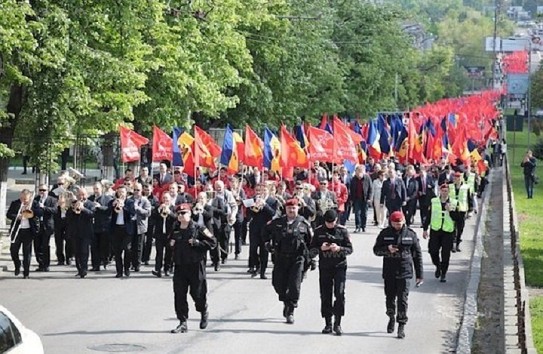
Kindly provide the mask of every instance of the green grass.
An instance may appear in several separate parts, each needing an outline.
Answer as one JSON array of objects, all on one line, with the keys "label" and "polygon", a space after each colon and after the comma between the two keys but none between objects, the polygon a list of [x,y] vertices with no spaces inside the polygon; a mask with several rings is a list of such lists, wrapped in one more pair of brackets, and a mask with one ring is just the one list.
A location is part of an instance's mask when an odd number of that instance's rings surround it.
[{"label": "green grass", "polygon": [[[543,287],[543,237],[541,237],[541,220],[543,220],[543,182],[534,186],[534,192],[533,199],[526,199],[523,171],[520,164],[528,146],[528,132],[507,132],[508,154],[516,209],[519,223],[520,244],[524,265],[526,284],[531,287]],[[537,352],[543,353],[543,296],[530,298],[530,308],[532,319],[532,331]],[[537,142],[538,138],[533,133],[529,142],[533,144]],[[536,169],[538,176],[543,176],[543,166]],[[539,165],[543,164],[538,160]]]}]

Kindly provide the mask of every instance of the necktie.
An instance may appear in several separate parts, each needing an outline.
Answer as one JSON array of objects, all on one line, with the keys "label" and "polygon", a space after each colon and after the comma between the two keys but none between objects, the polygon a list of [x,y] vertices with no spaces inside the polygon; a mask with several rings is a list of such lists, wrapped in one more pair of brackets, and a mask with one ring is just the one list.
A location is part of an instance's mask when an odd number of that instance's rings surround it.
[{"label": "necktie", "polygon": [[391,179],[391,195],[392,199],[395,199],[396,198],[395,187],[395,183],[394,179]]}]

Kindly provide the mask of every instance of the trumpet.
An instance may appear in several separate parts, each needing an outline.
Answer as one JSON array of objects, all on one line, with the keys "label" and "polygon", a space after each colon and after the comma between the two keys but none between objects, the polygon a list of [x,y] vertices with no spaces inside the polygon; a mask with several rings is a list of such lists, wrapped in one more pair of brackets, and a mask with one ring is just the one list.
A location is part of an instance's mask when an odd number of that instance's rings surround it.
[{"label": "trumpet", "polygon": [[124,207],[124,200],[119,198],[118,198],[114,201],[115,207],[114,209],[116,213],[121,213]]},{"label": "trumpet", "polygon": [[74,200],[72,203],[72,209],[76,215],[81,213],[82,206],[82,202],[79,200]]},{"label": "trumpet", "polygon": [[196,215],[202,214],[204,210],[204,205],[201,203],[199,202],[195,204],[192,211],[193,214]]},{"label": "trumpet", "polygon": [[164,204],[162,204],[159,208],[159,210],[161,217],[166,218],[168,217],[170,213],[170,209],[168,205]]},{"label": "trumpet", "polygon": [[251,208],[252,211],[256,213],[261,211],[263,209],[265,201],[260,197],[256,197],[255,199],[255,203]]}]

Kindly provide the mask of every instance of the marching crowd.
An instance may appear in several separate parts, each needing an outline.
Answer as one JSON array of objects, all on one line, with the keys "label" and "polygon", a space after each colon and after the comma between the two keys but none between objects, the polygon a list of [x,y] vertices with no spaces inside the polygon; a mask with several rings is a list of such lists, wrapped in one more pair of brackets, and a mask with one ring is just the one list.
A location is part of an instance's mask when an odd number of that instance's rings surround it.
[{"label": "marching crowd", "polygon": [[[226,168],[191,179],[178,167],[170,168],[167,163],[161,163],[157,174],[151,175],[147,167],[142,167],[137,177],[128,168],[124,177],[110,184],[95,182],[91,195],[86,189],[75,186],[68,174],[61,175],[54,186],[40,185],[36,194],[24,189],[11,204],[6,216],[11,220],[11,255],[17,277],[22,271],[24,279],[30,276],[32,246],[38,266],[36,272],[48,272],[52,262],[49,243],[54,236],[57,265],[76,265],[78,278],[86,278],[89,270],[102,273],[114,261],[116,278],[122,278],[143,270],[142,265],[153,265],[152,274],[157,277],[173,275],[176,314],[181,323],[171,333],[186,332],[188,312],[187,293],[191,295],[201,316],[200,328],[206,328],[208,320],[206,270],[209,255],[213,269],[218,272],[226,265],[231,254],[238,260],[243,244],[249,243],[248,276],[267,279],[270,254],[273,265],[272,284],[284,306],[283,314],[287,323],[293,323],[302,281],[306,271],[315,269],[318,261],[321,296],[321,314],[325,321],[323,332],[341,334],[341,318],[344,314],[344,292],[347,264],[346,257],[353,252],[349,234],[366,232],[367,225],[372,223],[382,229],[374,246],[375,255],[383,257],[383,274],[386,298],[386,313],[389,317],[388,332],[392,334],[398,322],[398,337],[405,337],[404,326],[407,321],[407,298],[410,280],[415,275],[418,286],[423,282],[422,258],[418,237],[410,227],[415,220],[418,208],[424,238],[429,238],[429,252],[435,268],[435,277],[445,283],[451,252],[460,252],[465,220],[477,212],[477,203],[487,184],[488,163],[485,170],[459,162],[453,166],[444,160],[428,165],[402,165],[393,160],[374,161],[370,156],[365,164],[358,164],[350,174],[345,165],[316,163],[309,169],[296,168],[293,180],[283,180],[277,172],[243,167],[238,174],[229,174]],[[349,232],[344,224],[354,214],[355,229]],[[22,264],[19,254],[22,246]]]}]

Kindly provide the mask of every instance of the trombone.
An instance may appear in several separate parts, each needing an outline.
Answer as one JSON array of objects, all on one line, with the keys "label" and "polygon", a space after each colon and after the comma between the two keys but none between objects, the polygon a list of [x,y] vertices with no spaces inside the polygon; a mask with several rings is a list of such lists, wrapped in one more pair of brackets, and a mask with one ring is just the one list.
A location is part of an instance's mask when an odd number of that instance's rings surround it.
[{"label": "trombone", "polygon": [[[19,222],[16,227],[13,227],[9,235],[10,239],[13,237],[11,243],[15,243],[17,239],[20,229],[22,221],[22,219],[30,219],[34,218],[34,213],[31,208],[34,200],[35,191],[33,191],[28,203],[21,203],[20,207],[17,213],[17,217],[15,219],[15,223]],[[20,216],[21,220],[17,220]]]}]

